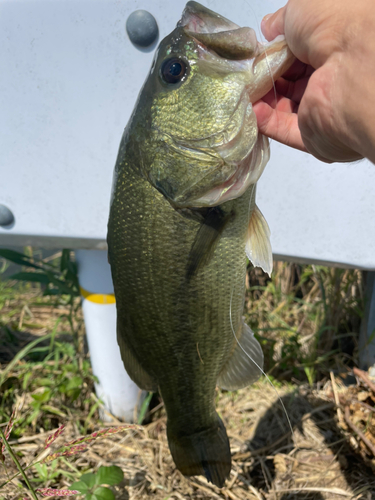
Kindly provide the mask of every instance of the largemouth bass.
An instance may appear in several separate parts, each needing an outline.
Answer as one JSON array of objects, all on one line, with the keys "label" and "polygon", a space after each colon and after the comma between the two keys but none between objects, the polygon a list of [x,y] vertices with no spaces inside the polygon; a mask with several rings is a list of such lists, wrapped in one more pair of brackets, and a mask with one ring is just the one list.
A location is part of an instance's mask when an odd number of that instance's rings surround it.
[{"label": "largemouth bass", "polygon": [[230,473],[231,459],[229,443],[225,428],[215,409],[214,399],[216,385],[232,391],[253,383],[259,377],[263,361],[262,351],[250,328],[243,321],[246,266],[246,257],[269,273],[273,267],[268,225],[255,204],[256,184],[269,158],[268,140],[259,134],[252,105],[272,88],[273,80],[282,74],[292,62],[292,56],[283,39],[266,46],[260,46],[252,29],[242,28],[195,2],[189,1],[175,30],[159,44],[151,69],[121,141],[115,170],[108,231],[108,246],[117,306],[117,336],[126,371],[141,389],[160,392],[167,412],[167,433],[170,450],[177,467],[185,476],[203,475],[220,488]]}]

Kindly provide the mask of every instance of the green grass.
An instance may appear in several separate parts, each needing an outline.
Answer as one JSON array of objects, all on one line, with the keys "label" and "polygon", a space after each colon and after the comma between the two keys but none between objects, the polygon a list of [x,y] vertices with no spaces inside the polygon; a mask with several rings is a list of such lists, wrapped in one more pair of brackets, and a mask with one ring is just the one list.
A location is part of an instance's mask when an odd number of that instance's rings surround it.
[{"label": "green grass", "polygon": [[[77,297],[78,283],[76,268],[69,251],[64,251],[52,261],[47,262],[26,254],[0,250],[0,256],[11,258],[14,263],[25,263],[25,268],[5,281],[0,281],[0,344],[2,348],[0,380],[0,421],[7,422],[16,403],[23,399],[25,411],[21,413],[12,434],[14,438],[20,436],[28,430],[35,432],[39,427],[46,431],[70,420],[74,420],[84,433],[90,424],[79,417],[84,410],[93,415],[92,408],[99,406],[91,398],[94,378],[85,348],[83,322],[80,307],[80,301]],[[28,274],[33,278],[30,282],[26,281]],[[47,277],[51,281],[41,280],[41,276]]]},{"label": "green grass", "polygon": [[347,366],[352,366],[357,356],[357,348],[359,327],[364,308],[362,272],[355,270],[345,270],[320,266],[301,265],[276,262],[272,280],[267,279],[261,270],[251,269],[246,300],[246,319],[261,342],[265,353],[266,370],[270,370],[273,375],[287,380],[291,378],[312,383],[327,374],[332,367],[343,369]]}]

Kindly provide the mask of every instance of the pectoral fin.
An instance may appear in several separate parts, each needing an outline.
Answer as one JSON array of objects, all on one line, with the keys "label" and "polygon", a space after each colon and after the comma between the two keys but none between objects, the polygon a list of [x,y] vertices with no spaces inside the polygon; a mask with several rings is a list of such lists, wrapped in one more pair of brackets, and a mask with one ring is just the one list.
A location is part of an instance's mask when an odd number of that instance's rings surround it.
[{"label": "pectoral fin", "polygon": [[118,328],[117,330],[117,341],[120,348],[121,357],[124,364],[126,370],[131,379],[136,383],[138,387],[144,390],[152,392],[157,392],[158,388],[158,385],[153,379],[143,368],[133,354],[130,349],[126,344]]},{"label": "pectoral fin", "polygon": [[248,325],[247,326],[243,321],[240,330],[236,335],[238,341],[230,357],[224,366],[219,376],[217,383],[220,388],[227,390],[237,390],[245,387],[255,382],[259,377],[263,368],[263,353],[259,342],[255,339],[254,334]]},{"label": "pectoral fin", "polygon": [[255,267],[260,267],[270,276],[272,271],[273,263],[272,250],[270,240],[270,229],[264,217],[256,204],[248,227],[248,234],[245,251],[248,258]]}]

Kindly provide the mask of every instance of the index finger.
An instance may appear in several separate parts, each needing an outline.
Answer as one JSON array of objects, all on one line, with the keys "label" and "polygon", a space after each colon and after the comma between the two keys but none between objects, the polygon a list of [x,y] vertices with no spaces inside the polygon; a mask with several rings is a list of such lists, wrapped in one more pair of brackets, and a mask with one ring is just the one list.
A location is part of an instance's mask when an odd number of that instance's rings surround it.
[{"label": "index finger", "polygon": [[253,105],[253,109],[257,117],[258,127],[260,132],[268,137],[293,148],[306,152],[308,152],[303,142],[298,125],[298,117],[296,113],[282,111],[271,107],[266,102],[259,101]]},{"label": "index finger", "polygon": [[264,17],[261,23],[261,30],[263,34],[268,41],[271,41],[279,35],[285,34],[284,28],[284,24],[286,7],[284,6],[277,11],[273,14],[268,15]]}]

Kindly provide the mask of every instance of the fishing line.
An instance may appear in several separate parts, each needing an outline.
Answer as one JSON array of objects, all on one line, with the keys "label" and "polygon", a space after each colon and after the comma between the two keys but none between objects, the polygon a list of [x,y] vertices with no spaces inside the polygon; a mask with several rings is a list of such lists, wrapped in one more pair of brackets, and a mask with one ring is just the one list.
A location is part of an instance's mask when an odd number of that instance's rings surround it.
[{"label": "fishing line", "polygon": [[294,441],[294,433],[291,422],[284,404],[277,390],[272,382],[268,376],[263,370],[255,361],[251,356],[243,347],[240,343],[235,333],[232,322],[231,306],[232,302],[233,293],[234,287],[232,290],[230,302],[230,323],[232,331],[237,343],[241,349],[245,354],[255,365],[267,379],[277,396],[281,404],[287,420],[291,432],[293,443]]}]

